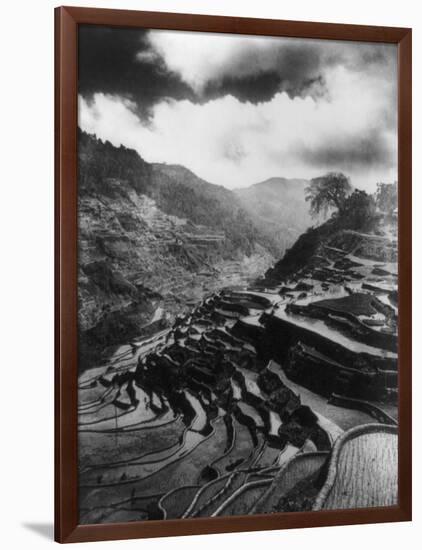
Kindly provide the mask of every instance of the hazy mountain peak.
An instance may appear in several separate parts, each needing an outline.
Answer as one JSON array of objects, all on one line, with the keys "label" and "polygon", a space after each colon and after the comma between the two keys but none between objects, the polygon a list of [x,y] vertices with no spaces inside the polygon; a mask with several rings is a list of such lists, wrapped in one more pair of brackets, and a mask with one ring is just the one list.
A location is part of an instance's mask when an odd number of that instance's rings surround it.
[{"label": "hazy mountain peak", "polygon": [[247,189],[259,187],[274,187],[295,185],[303,187],[309,183],[308,180],[296,178],[272,177],[265,180],[256,183],[251,186]]}]

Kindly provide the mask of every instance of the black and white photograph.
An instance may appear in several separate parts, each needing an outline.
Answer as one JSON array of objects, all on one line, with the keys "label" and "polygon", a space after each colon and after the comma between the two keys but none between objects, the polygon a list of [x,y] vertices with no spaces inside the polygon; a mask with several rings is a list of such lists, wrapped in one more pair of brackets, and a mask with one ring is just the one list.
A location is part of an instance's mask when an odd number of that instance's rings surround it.
[{"label": "black and white photograph", "polygon": [[398,174],[397,45],[393,44],[80,25],[78,37],[78,486],[80,525],[396,506],[398,502]]}]

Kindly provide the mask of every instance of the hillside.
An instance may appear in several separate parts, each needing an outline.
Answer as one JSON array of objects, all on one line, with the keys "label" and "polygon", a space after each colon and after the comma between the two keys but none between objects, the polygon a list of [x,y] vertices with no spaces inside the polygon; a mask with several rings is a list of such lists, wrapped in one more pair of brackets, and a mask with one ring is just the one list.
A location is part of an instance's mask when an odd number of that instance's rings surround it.
[{"label": "hillside", "polygon": [[349,209],[334,214],[326,221],[320,225],[308,228],[285,253],[279,261],[265,273],[265,280],[278,282],[305,269],[318,269],[325,265],[326,248],[345,252],[352,255],[362,257],[367,260],[391,263],[397,261],[397,222],[384,212],[378,211],[371,212],[365,209],[365,202],[353,204],[355,196],[359,202],[363,194],[371,200],[371,198],[363,192],[357,191],[348,198],[347,204],[351,205]]},{"label": "hillside", "polygon": [[309,212],[309,205],[305,200],[305,188],[309,182],[302,179],[271,178],[265,181],[255,184],[250,187],[234,190],[244,207],[251,216],[255,224],[264,234],[269,236],[276,241],[277,255],[281,256],[284,252],[313,222]]},{"label": "hillside", "polygon": [[79,312],[81,364],[82,369],[98,360],[97,351],[136,335],[145,335],[167,325],[178,314],[207,294],[225,285],[242,285],[266,270],[273,261],[273,254],[277,248],[270,236],[259,229],[233,193],[223,187],[205,182],[184,167],[147,163],[135,151],[122,147],[116,147],[80,131],[79,142],[79,286],[80,307]]}]

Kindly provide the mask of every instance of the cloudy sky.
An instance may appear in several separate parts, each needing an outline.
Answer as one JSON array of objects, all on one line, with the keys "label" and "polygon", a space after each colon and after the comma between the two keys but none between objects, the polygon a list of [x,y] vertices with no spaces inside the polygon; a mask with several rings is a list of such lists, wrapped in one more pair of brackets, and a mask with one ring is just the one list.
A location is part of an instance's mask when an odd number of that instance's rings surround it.
[{"label": "cloudy sky", "polygon": [[391,182],[397,179],[396,46],[390,45],[170,31],[145,31],[137,29],[113,29],[86,26],[79,30],[79,123],[81,128],[115,144],[135,148],[146,161],[183,164],[205,180],[231,188],[247,186],[274,176],[311,178],[329,171],[341,171],[350,176],[354,185],[373,192],[377,181]]}]

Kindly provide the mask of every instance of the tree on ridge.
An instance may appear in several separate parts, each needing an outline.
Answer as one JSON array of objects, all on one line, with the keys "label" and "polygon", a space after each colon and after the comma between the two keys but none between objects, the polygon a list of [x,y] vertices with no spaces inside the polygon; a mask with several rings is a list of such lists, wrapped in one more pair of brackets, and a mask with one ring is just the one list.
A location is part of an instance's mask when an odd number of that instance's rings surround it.
[{"label": "tree on ridge", "polygon": [[310,202],[310,211],[313,217],[322,213],[326,215],[329,209],[334,208],[340,211],[347,197],[352,192],[352,186],[348,177],[339,172],[329,172],[329,173],[311,180],[309,185],[305,190],[306,195],[305,199]]}]

